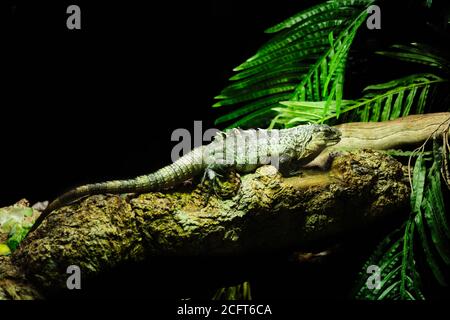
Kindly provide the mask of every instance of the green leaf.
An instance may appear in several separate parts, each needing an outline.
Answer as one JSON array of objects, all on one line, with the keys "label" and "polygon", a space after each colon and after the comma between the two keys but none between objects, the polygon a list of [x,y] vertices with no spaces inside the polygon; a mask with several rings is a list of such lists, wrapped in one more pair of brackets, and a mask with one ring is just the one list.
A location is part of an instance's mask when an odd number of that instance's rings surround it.
[{"label": "green leaf", "polygon": [[3,243],[0,243],[0,256],[4,256],[12,254],[11,253],[11,251],[8,245]]},{"label": "green leaf", "polygon": [[393,110],[390,117],[391,120],[396,119],[401,116],[403,103],[404,89],[397,94],[394,105]]},{"label": "green leaf", "polygon": [[440,151],[436,141],[433,141],[434,162],[428,173],[426,181],[427,186],[424,194],[424,198],[422,202],[422,208],[427,226],[430,231],[431,238],[435,248],[439,255],[446,265],[450,265],[450,253],[449,249],[450,245],[450,232],[446,215],[442,193],[441,182],[441,176],[440,169],[442,165],[441,160]]},{"label": "green leaf", "polygon": [[416,169],[417,163],[415,167],[414,182],[415,187],[412,193],[411,202],[412,210],[415,214],[415,221],[420,239],[420,243],[425,255],[425,260],[436,280],[442,286],[447,286],[447,280],[444,274],[442,264],[450,265],[450,254],[449,250],[450,238],[450,232],[444,205],[441,182],[442,152],[435,139],[433,142],[433,162],[424,181],[425,169]]},{"label": "green leaf", "polygon": [[438,225],[439,222],[437,218],[438,213],[435,210],[434,204],[430,203],[431,202],[426,197],[423,202],[423,210],[426,222],[430,230],[431,236],[432,241],[439,255],[445,263],[445,264],[450,265],[450,256],[448,251],[449,243],[445,240],[441,234],[441,231]]},{"label": "green leaf", "polygon": [[371,117],[369,121],[374,122],[378,122],[380,118],[380,112],[382,109],[381,104],[382,106],[382,98],[375,100],[372,115],[371,113]]},{"label": "green leaf", "polygon": [[212,299],[215,300],[252,300],[250,289],[250,285],[248,281],[239,284],[235,286],[226,287],[218,289],[215,293]]},{"label": "green leaf", "polygon": [[298,24],[308,20],[310,18],[316,16],[323,16],[327,12],[333,12],[333,8],[339,10],[346,6],[364,6],[369,4],[373,1],[327,1],[329,2],[319,4],[297,14],[270,28],[269,28],[264,32],[269,33],[275,33],[287,28],[290,28]]},{"label": "green leaf", "polygon": [[383,300],[389,297],[392,292],[393,291],[397,289],[398,291],[398,287],[400,283],[400,281],[397,281],[392,284],[386,289],[384,290],[378,298],[378,300]]},{"label": "green leaf", "polygon": [[407,45],[393,45],[391,51],[379,51],[375,53],[397,59],[413,63],[415,63],[437,68],[446,72],[446,73],[450,73],[450,61],[443,57],[444,54],[430,47],[423,44],[414,43]]},{"label": "green leaf", "polygon": [[[359,275],[360,279],[357,284],[354,296],[358,299],[379,300],[392,299],[415,300],[424,298],[420,288],[420,278],[416,270],[413,247],[413,240],[415,232],[415,224],[412,216],[402,227],[390,233],[377,247],[373,254],[366,262]],[[365,281],[368,275],[365,271],[369,265],[375,265],[379,266],[380,276],[380,289],[372,290],[366,286]]]},{"label": "green leaf", "polygon": [[274,79],[293,74],[295,74],[298,76],[299,80],[305,72],[309,69],[308,65],[301,61],[289,61],[289,62],[278,66],[272,70],[252,76],[247,74],[243,72],[238,73],[229,79],[234,82],[222,91],[222,93],[230,90],[235,91],[239,89],[245,89],[255,84],[266,81],[270,81]]},{"label": "green leaf", "polygon": [[255,91],[251,93],[243,94],[235,97],[220,101],[220,102],[216,103],[216,106],[221,106],[230,105],[241,102],[252,100],[270,95],[286,92],[288,92],[295,88],[295,85],[289,84],[279,86],[268,89],[265,89],[257,91]]},{"label": "green leaf", "polygon": [[28,232],[31,227],[31,225],[25,226],[19,225],[21,224],[16,224],[11,232],[9,237],[7,241],[7,244],[11,251],[15,251],[22,240],[24,239]]},{"label": "green leaf", "polygon": [[419,154],[416,160],[413,172],[413,175],[412,182],[413,180],[411,197],[410,199],[411,203],[411,208],[414,213],[419,212],[423,197],[425,182],[426,172],[425,161],[422,154]]},{"label": "green leaf", "polygon": [[409,279],[407,275],[407,271],[408,265],[413,262],[409,259],[412,251],[412,240],[414,232],[414,225],[413,221],[409,220],[407,221],[406,228],[403,242],[402,263],[401,275],[400,292],[400,296],[404,298],[408,298],[407,291],[407,279]]},{"label": "green leaf", "polygon": [[434,254],[432,253],[428,238],[423,221],[422,213],[420,210],[415,217],[415,223],[417,227],[420,240],[422,247],[424,251],[426,263],[428,264],[435,278],[441,286],[447,286],[447,283],[437,260]]},{"label": "green leaf", "polygon": [[243,70],[248,69],[269,63],[274,65],[281,64],[278,62],[284,62],[291,61],[293,57],[295,58],[307,56],[311,53],[319,52],[323,51],[325,47],[328,43],[327,39],[323,37],[323,31],[318,35],[314,35],[314,38],[305,41],[301,41],[293,43],[289,43],[290,45],[268,53],[264,54],[258,54],[253,57],[234,69],[234,71],[239,71]]},{"label": "green leaf", "polygon": [[[229,126],[226,128],[232,128],[244,126],[244,125],[249,126],[256,124],[258,124],[261,120],[261,118],[267,118],[263,116],[272,115],[274,115],[274,111],[273,111],[271,106],[267,107],[265,107],[258,110],[249,114],[237,121],[233,123]],[[257,127],[260,125],[254,125]]]},{"label": "green leaf", "polygon": [[218,124],[232,120],[249,113],[268,106],[273,107],[277,105],[278,101],[284,100],[288,98],[291,94],[280,94],[276,95],[270,96],[264,99],[255,101],[248,104],[238,109],[216,119],[215,124]]},{"label": "green leaf", "polygon": [[[385,102],[384,108],[382,109],[381,116],[381,121],[386,121],[390,119],[392,104],[393,95],[387,95]],[[380,99],[385,98],[383,97],[377,97]]]},{"label": "green leaf", "polygon": [[[221,116],[216,123],[220,123],[245,116],[230,126],[241,125],[248,126],[262,120],[257,118],[276,114],[267,110],[258,112],[269,104],[262,101],[269,96],[275,96],[281,93],[291,93],[290,97],[282,100],[299,101],[327,101],[322,117],[333,114],[338,118],[343,105],[343,98],[345,67],[349,50],[358,29],[364,22],[367,15],[366,8],[374,1],[334,0],[316,6],[300,13],[269,30],[271,32],[282,31],[258,50],[256,54],[234,69],[239,72],[230,79],[240,81],[225,88],[217,98],[221,100],[213,106],[218,107],[237,104],[237,108],[228,115]],[[277,117],[271,122],[289,126],[297,121],[298,115],[293,118]],[[332,105],[335,107],[332,114],[327,109]],[[278,107],[277,102],[272,100],[272,107]],[[302,113],[309,119],[308,112]],[[304,68],[309,64],[309,69]]]},{"label": "green leaf", "polygon": [[428,85],[424,87],[419,98],[418,108],[417,109],[417,113],[421,114],[422,113],[424,112],[426,101],[428,94],[430,86]]},{"label": "green leaf", "polygon": [[405,117],[405,116],[409,115],[412,106],[414,101],[414,98],[416,94],[418,89],[417,87],[413,87],[410,91],[408,95],[406,100],[406,104],[403,111],[402,116]]}]

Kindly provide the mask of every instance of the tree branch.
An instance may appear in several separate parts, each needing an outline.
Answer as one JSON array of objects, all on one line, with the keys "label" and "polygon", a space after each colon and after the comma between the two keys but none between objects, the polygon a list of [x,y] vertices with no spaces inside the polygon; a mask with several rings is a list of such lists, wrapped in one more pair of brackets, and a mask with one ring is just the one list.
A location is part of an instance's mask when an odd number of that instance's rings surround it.
[{"label": "tree branch", "polygon": [[39,287],[50,290],[65,288],[67,276],[66,270],[69,265],[78,265],[83,271],[83,279],[94,278],[104,271],[115,267],[125,262],[137,262],[152,256],[196,256],[239,255],[251,253],[272,252],[281,249],[307,247],[316,241],[333,237],[362,228],[387,215],[397,212],[408,203],[409,186],[402,169],[402,165],[394,159],[378,152],[361,151],[342,154],[335,158],[329,171],[305,170],[299,176],[283,178],[272,165],[261,167],[254,173],[243,176],[237,194],[226,200],[212,195],[206,205],[207,195],[201,186],[189,187],[165,193],[149,193],[124,199],[119,196],[108,195],[92,196],[80,203],[59,209],[40,227],[25,240],[14,254],[14,260]]},{"label": "tree branch", "polygon": [[[378,152],[366,150],[338,153],[334,158],[328,171],[306,169],[294,177],[282,177],[273,166],[260,167],[255,173],[245,175],[238,179],[231,179],[223,186],[229,197],[223,198],[213,195],[208,199],[204,186],[184,185],[163,193],[159,192],[124,197],[112,195],[91,196],[80,202],[57,210],[34,232],[27,237],[12,256],[13,265],[8,257],[0,260],[0,264],[16,270],[8,279],[23,286],[25,276],[30,283],[28,292],[34,292],[34,284],[43,292],[66,289],[67,266],[78,265],[83,273],[83,279],[91,279],[126,262],[138,262],[154,256],[232,256],[253,253],[265,253],[287,248],[312,248],[316,242],[364,228],[381,219],[397,214],[407,207],[409,200],[409,184],[403,166],[391,156]],[[355,149],[365,148],[390,149],[423,142],[434,131],[444,122],[450,118],[449,113],[412,116],[399,120],[383,123],[346,124],[339,126],[343,133],[343,141],[325,153],[344,147]],[[5,283],[0,281],[0,291],[5,290]],[[38,292],[24,296],[39,297]],[[4,267],[0,272],[0,280],[4,277]]]}]

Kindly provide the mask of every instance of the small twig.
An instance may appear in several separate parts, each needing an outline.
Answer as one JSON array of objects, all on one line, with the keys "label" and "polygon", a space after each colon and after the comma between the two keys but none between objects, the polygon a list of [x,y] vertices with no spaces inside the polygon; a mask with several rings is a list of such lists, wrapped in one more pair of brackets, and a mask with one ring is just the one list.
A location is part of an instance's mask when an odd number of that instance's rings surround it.
[{"label": "small twig", "polygon": [[[426,145],[430,138],[435,135],[435,133],[439,130],[441,126],[450,121],[450,117],[444,121],[440,124],[438,126],[427,138],[423,144],[417,148],[413,150],[413,151],[408,160],[408,176],[411,189],[411,192],[414,192],[413,187],[411,173],[411,161],[414,155],[420,151],[424,151]],[[450,127],[450,123],[449,123],[442,136],[448,138],[448,131]],[[447,141],[447,147],[448,145],[448,139]]]},{"label": "small twig", "polygon": [[448,132],[450,128],[450,123],[447,127],[447,128],[443,134],[443,153],[444,163],[442,167],[441,165],[441,173],[443,177],[448,189],[450,189],[450,174],[448,164],[448,153],[450,149],[450,146],[448,142]]}]

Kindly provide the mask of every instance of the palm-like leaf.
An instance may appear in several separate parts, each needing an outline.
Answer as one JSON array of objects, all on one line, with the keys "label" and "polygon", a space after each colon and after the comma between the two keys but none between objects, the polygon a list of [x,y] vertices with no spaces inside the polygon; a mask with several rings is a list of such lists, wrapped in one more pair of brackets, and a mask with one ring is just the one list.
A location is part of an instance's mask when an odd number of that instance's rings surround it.
[{"label": "palm-like leaf", "polygon": [[279,33],[271,40],[259,49],[257,53],[235,69],[238,73],[230,79],[235,83],[227,87],[215,98],[220,99],[213,107],[233,105],[237,108],[233,111],[217,119],[216,124],[239,119],[230,126],[250,126],[262,120],[268,120],[270,115],[274,115],[272,108],[277,107],[280,101],[314,101],[327,100],[327,108],[334,102],[338,116],[342,97],[345,66],[350,46],[360,25],[364,22],[367,14],[366,9],[374,0],[333,0],[315,6],[296,15],[267,30],[268,33]]},{"label": "palm-like leaf", "polygon": [[[439,147],[436,141],[433,141],[433,150],[431,158],[425,158],[424,146],[412,155],[418,155],[413,169],[411,199],[411,214],[405,226],[392,233],[382,241],[373,255],[369,258],[359,276],[359,282],[356,287],[355,297],[361,299],[423,299],[424,297],[420,289],[421,285],[414,256],[419,247],[425,258],[424,266],[428,268],[438,283],[442,286],[448,286],[448,273],[444,269],[450,265],[450,229],[445,209],[441,185],[441,168],[443,164],[442,155],[447,156]],[[364,281],[368,276],[364,273],[368,266],[373,264],[379,266],[381,275],[381,290],[372,290],[367,287]],[[414,246],[414,238],[418,238],[417,245]],[[427,168],[427,163],[431,161],[431,167]]]},{"label": "palm-like leaf", "polygon": [[244,282],[239,284],[235,286],[225,287],[221,288],[217,290],[212,298],[214,300],[252,300],[250,285],[251,284],[247,281]]},{"label": "palm-like leaf", "polygon": [[[369,86],[364,89],[365,94],[361,99],[355,100],[341,100],[341,112],[345,115],[347,120],[351,119],[359,121],[382,121],[395,119],[399,117],[408,115],[413,112],[418,113],[423,113],[431,87],[436,84],[447,81],[446,80],[432,74],[417,74],[385,83]],[[279,114],[274,118],[273,123],[277,123],[289,127],[308,122],[319,123],[336,118],[337,102],[333,101],[305,102],[301,101],[291,102],[280,102],[284,106],[273,109]]]},{"label": "palm-like leaf", "polygon": [[445,73],[450,74],[450,60],[444,57],[442,53],[426,45],[422,44],[414,43],[409,44],[411,45],[393,45],[391,51],[378,51],[377,54],[398,59],[409,62],[421,64],[437,68],[444,71]]},{"label": "palm-like leaf", "polygon": [[[442,103],[437,103],[438,95],[431,94],[445,79],[430,73],[414,75],[367,87],[359,100],[343,100],[344,76],[350,48],[358,30],[367,17],[367,9],[375,0],[331,0],[306,10],[268,29],[266,33],[277,33],[274,37],[259,49],[255,55],[234,69],[237,73],[229,80],[234,81],[215,98],[220,99],[213,107],[232,106],[234,110],[217,119],[216,123],[235,121],[229,126],[258,126],[272,118],[271,126],[291,127],[303,123],[335,123],[336,119],[349,121],[385,121],[415,113],[423,113],[427,105],[433,107],[447,105],[450,97],[445,91]],[[445,135],[443,152],[434,144],[433,152],[426,152],[424,147],[420,149],[414,169],[411,199],[411,215],[403,227],[388,236],[379,246],[367,263],[360,277],[363,281],[359,284],[356,297],[370,299],[423,299],[418,272],[414,256],[417,251],[425,255],[426,265],[440,285],[447,285],[448,275],[444,268],[450,266],[450,229],[445,211],[441,183],[441,175],[450,187],[450,170],[448,166],[448,137]],[[447,78],[450,73],[450,62],[442,54],[427,46],[414,43],[410,45],[394,45],[391,51],[381,51],[377,54],[431,67],[440,75]],[[367,278],[366,267],[372,264],[379,265],[381,272],[381,290],[370,291],[364,283]],[[395,156],[409,155],[403,150],[391,152]],[[429,154],[433,160],[431,167],[427,163]],[[414,151],[410,156],[418,154]]]},{"label": "palm-like leaf", "polygon": [[447,281],[442,265],[450,266],[450,253],[449,249],[450,241],[450,231],[448,221],[445,210],[441,185],[441,177],[442,157],[436,141],[434,141],[433,154],[433,163],[427,174],[424,160],[421,156],[417,159],[414,170],[413,184],[412,209],[415,216],[415,223],[417,227],[421,245],[425,255],[427,263],[435,278],[440,285],[447,286]]},{"label": "palm-like leaf", "polygon": [[[420,289],[420,280],[415,265],[413,246],[414,228],[414,223],[410,219],[403,227],[393,232],[384,239],[379,245],[373,254],[367,261],[359,275],[360,280],[356,287],[356,291],[354,295],[357,299],[380,300],[387,299],[398,300],[396,299],[409,300],[425,299]],[[367,268],[373,264],[379,268],[380,281],[379,288],[369,288],[366,283],[368,277]]]}]

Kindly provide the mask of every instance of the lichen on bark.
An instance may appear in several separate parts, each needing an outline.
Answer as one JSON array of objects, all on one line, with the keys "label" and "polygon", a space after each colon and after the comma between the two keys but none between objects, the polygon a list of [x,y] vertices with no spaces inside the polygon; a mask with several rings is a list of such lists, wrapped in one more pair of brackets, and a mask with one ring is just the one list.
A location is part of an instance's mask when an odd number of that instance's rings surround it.
[{"label": "lichen on bark", "polygon": [[292,177],[282,177],[274,166],[263,166],[253,173],[242,176],[239,184],[229,187],[236,192],[231,196],[222,199],[213,193],[208,198],[208,190],[202,185],[183,185],[173,190],[137,195],[120,196],[114,195],[102,195],[92,196],[72,205],[57,210],[34,232],[28,236],[13,256],[15,264],[21,268],[31,280],[44,290],[58,290],[66,287],[67,269],[68,265],[77,265],[82,269],[84,279],[94,278],[103,272],[126,262],[137,262],[157,256],[231,256],[262,252],[272,252],[281,249],[307,247],[322,239],[331,238],[360,229],[391,214],[398,214],[409,202],[409,185],[400,163],[390,156],[374,151],[364,150],[337,154],[332,162],[330,169],[326,171],[307,169]]}]

